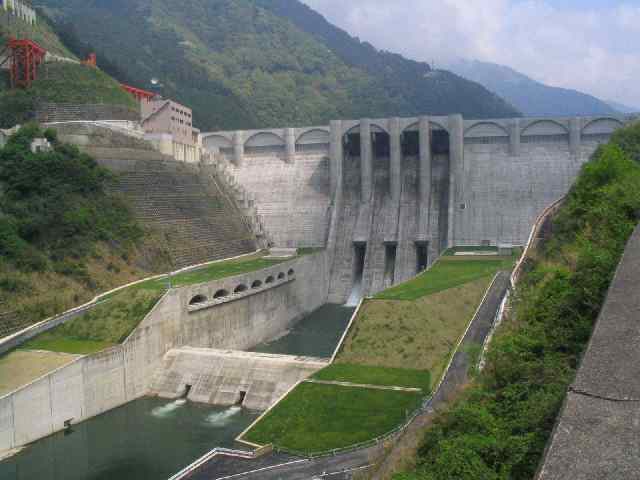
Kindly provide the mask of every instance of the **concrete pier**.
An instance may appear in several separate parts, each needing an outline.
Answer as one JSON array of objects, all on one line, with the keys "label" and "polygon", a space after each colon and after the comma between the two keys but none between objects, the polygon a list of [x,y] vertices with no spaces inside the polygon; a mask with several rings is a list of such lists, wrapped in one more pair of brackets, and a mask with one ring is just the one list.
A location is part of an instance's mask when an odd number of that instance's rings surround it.
[{"label": "concrete pier", "polygon": [[372,153],[371,128],[371,123],[369,119],[362,119],[360,125],[360,149],[361,171],[361,200],[363,203],[367,203],[371,201],[373,188],[373,176]]},{"label": "concrete pier", "polygon": [[286,162],[290,164],[294,163],[296,154],[296,137],[294,128],[286,128],[284,134],[285,132],[285,146],[286,150],[285,154]]},{"label": "concrete pier", "polygon": [[431,196],[432,170],[431,133],[429,119],[428,117],[421,117],[419,121],[419,142],[420,146],[419,169],[419,185],[418,236],[417,241],[428,241],[429,233],[430,201]]},{"label": "concrete pier", "polygon": [[237,167],[241,167],[243,163],[244,157],[244,135],[242,131],[238,131],[234,133],[233,138],[234,162]]},{"label": "concrete pier", "polygon": [[455,246],[455,220],[459,202],[462,196],[464,160],[464,124],[462,115],[450,115],[448,118],[450,142],[450,154],[449,152],[450,164],[449,217],[447,243],[448,247]]},{"label": "concrete pier", "polygon": [[402,161],[401,138],[400,122],[399,118],[393,118],[389,120],[390,140],[390,190],[392,199],[394,203],[400,203],[401,185],[401,167]]},{"label": "concrete pier", "polygon": [[331,198],[335,198],[338,189],[341,188],[343,172],[344,148],[342,126],[342,121],[338,120],[335,120],[330,123],[330,177],[330,188]]}]

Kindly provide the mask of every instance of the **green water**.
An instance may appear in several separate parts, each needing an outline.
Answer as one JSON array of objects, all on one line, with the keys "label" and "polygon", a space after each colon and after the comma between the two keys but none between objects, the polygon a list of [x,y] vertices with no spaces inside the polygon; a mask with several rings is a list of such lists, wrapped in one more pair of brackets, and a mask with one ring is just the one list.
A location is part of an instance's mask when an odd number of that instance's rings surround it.
[{"label": "green water", "polygon": [[165,480],[215,447],[237,447],[232,440],[255,419],[257,414],[237,408],[218,408],[190,403],[180,406],[166,400],[151,398],[144,398],[75,426],[72,434],[59,433],[37,442],[19,454],[0,464],[0,480]]},{"label": "green water", "polygon": [[294,355],[318,357],[331,357],[353,314],[355,308],[332,304],[325,304],[300,321],[284,336],[272,342],[261,344],[251,350],[255,352]]}]

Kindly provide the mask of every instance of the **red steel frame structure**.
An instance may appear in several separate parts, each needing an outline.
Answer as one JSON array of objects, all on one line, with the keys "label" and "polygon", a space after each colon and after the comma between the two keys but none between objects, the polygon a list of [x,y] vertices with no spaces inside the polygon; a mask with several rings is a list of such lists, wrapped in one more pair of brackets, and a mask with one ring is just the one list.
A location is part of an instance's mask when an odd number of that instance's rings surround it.
[{"label": "red steel frame structure", "polygon": [[19,40],[11,38],[7,45],[10,51],[10,73],[11,87],[14,88],[20,87],[28,89],[38,76],[38,68],[43,62],[47,51],[35,42],[27,39]]},{"label": "red steel frame structure", "polygon": [[121,84],[122,89],[133,95],[140,103],[143,100],[150,100],[156,96],[155,93],[144,90],[124,84]]}]

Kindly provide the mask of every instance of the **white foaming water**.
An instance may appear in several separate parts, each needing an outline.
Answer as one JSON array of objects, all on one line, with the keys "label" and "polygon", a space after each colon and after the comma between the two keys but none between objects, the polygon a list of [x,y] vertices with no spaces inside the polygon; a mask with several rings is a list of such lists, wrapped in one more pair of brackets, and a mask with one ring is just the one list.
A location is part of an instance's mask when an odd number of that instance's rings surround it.
[{"label": "white foaming water", "polygon": [[182,399],[177,400],[162,406],[154,408],[151,412],[152,415],[159,418],[164,418],[168,416],[173,412],[182,406],[186,404],[186,400]]},{"label": "white foaming water", "polygon": [[362,280],[360,279],[354,283],[352,291],[348,300],[345,306],[348,307],[356,307],[360,301],[362,297]]},{"label": "white foaming water", "polygon": [[238,406],[234,406],[222,412],[218,412],[208,415],[206,419],[206,423],[212,426],[217,427],[222,427],[227,425],[231,423],[232,417],[241,412],[242,408]]}]

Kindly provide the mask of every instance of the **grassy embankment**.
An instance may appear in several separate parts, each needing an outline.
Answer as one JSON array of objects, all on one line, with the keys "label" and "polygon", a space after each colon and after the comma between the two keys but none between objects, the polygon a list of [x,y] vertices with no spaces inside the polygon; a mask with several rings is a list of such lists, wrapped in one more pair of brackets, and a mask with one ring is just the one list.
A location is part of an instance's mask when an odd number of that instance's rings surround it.
[{"label": "grassy embankment", "polygon": [[[395,479],[402,480],[476,480],[529,479],[534,477],[567,390],[574,378],[583,352],[626,243],[640,217],[640,123],[615,133],[609,146],[601,148],[583,169],[564,205],[553,220],[552,237],[540,246],[528,263],[511,315],[498,332],[490,349],[486,368],[450,409],[437,417],[432,427],[425,432],[423,442],[416,455]],[[396,465],[408,459],[394,458]]]},{"label": "grassy embankment", "polygon": [[246,435],[245,439],[258,444],[273,443],[276,447],[309,453],[344,447],[375,438],[400,425],[420,404],[442,373],[459,339],[471,319],[493,276],[498,270],[511,268],[514,258],[445,256],[429,271],[409,282],[384,292],[372,300],[367,300],[356,320],[335,363],[313,376],[315,380],[344,382],[352,384],[422,389],[421,393],[359,388],[349,386],[303,383],[278,405]]},{"label": "grassy embankment", "polygon": [[[170,280],[166,277],[140,283],[106,297],[104,302],[85,314],[39,336],[21,346],[22,350],[43,350],[76,354],[87,354],[94,353],[124,341],[149,312],[166,291]],[[283,262],[278,260],[270,260],[262,258],[265,254],[261,253],[247,257],[217,263],[195,270],[171,276],[172,288],[208,282],[226,277],[263,269]]]}]

